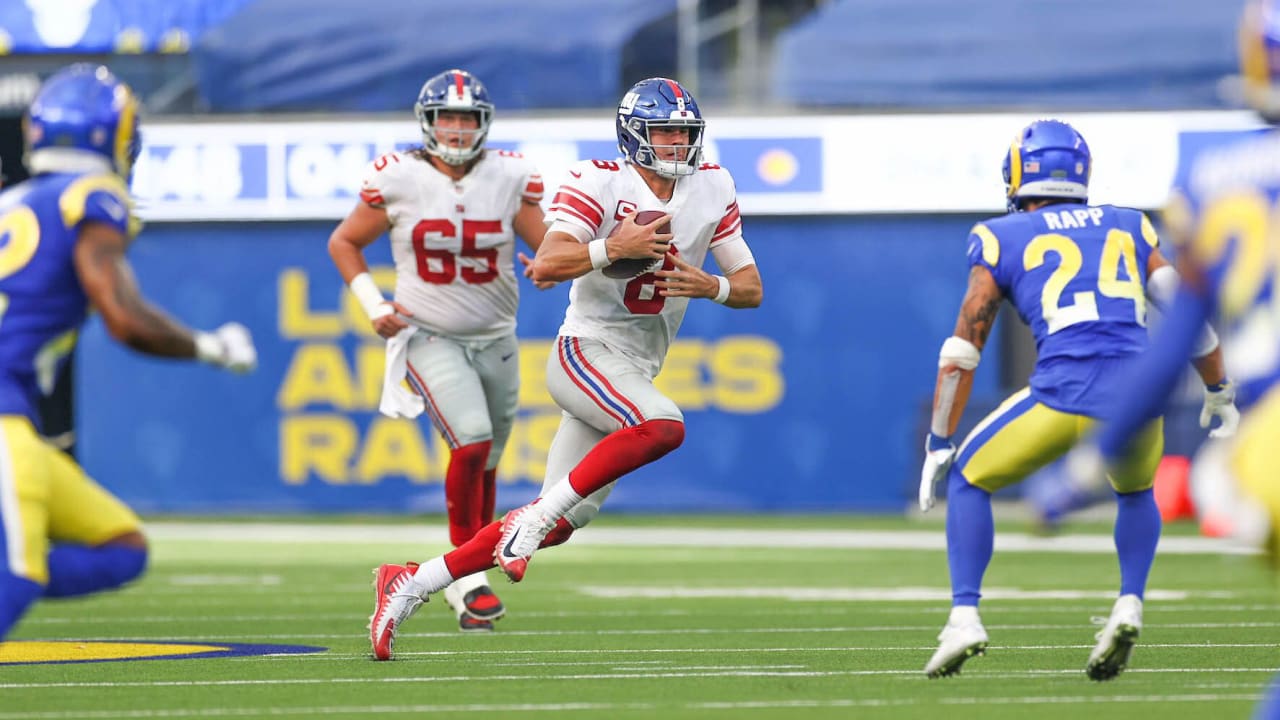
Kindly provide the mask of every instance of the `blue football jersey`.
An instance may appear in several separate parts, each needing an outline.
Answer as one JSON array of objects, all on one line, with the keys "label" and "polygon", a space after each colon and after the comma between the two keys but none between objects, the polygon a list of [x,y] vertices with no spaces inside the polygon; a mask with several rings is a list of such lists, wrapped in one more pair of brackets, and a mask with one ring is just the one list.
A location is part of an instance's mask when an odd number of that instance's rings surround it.
[{"label": "blue football jersey", "polygon": [[36,405],[40,393],[49,394],[58,368],[74,347],[79,328],[87,315],[87,300],[74,266],[73,251],[80,226],[87,221],[109,224],[128,234],[131,226],[131,212],[126,185],[118,176],[107,174],[54,174],[40,175],[0,193],[0,415],[24,415],[38,425]]},{"label": "blue football jersey", "polygon": [[1178,175],[1164,218],[1179,243],[1178,253],[1187,252],[1207,283],[1206,294],[1214,299],[1220,318],[1229,326],[1262,314],[1280,334],[1280,308],[1274,307],[1275,287],[1280,266],[1280,246],[1275,239],[1280,235],[1280,131],[1272,130],[1204,151]]},{"label": "blue football jersey", "polygon": [[1056,410],[1099,417],[1120,379],[1120,367],[1148,347],[1146,287],[1148,259],[1158,245],[1158,236],[1145,214],[1131,209],[1070,203],[1051,205],[1035,211],[1012,213],[977,224],[969,234],[968,263],[988,268],[1002,292],[1034,334],[1038,360],[1029,381],[1034,399]]}]

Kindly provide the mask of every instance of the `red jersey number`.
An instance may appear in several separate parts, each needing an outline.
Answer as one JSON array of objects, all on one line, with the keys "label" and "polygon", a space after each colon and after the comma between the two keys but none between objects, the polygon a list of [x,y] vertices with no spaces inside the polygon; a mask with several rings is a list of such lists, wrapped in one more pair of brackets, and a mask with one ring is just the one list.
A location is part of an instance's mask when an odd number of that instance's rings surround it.
[{"label": "red jersey number", "polygon": [[[502,229],[501,221],[493,220],[485,221],[464,219],[462,223],[461,251],[456,255],[449,249],[426,248],[426,237],[433,234],[445,239],[457,237],[457,229],[452,221],[445,219],[426,219],[418,222],[413,228],[411,239],[416,258],[419,277],[426,282],[434,284],[447,284],[452,282],[458,274],[456,257],[479,259],[483,261],[481,268],[469,263],[463,266],[461,275],[464,282],[470,284],[483,284],[493,281],[498,275],[497,258],[498,248],[481,249],[476,246],[476,236],[481,233],[500,233]],[[434,267],[430,260],[437,261]]]}]

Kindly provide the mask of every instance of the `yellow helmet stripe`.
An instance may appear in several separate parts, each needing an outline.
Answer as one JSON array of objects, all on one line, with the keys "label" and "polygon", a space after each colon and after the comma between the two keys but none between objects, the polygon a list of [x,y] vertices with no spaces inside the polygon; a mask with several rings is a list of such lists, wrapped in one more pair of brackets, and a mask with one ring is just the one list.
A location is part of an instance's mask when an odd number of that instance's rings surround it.
[{"label": "yellow helmet stripe", "polygon": [[1022,165],[1020,147],[1020,135],[1015,137],[1011,144],[1009,152],[1010,162],[1010,173],[1008,193],[1009,197],[1013,197],[1016,192],[1020,187],[1022,179]]},{"label": "yellow helmet stripe", "polygon": [[138,102],[136,98],[127,87],[121,87],[124,99],[121,109],[115,137],[114,152],[115,165],[119,174],[127,177],[131,169],[130,147],[134,141],[135,123]]}]

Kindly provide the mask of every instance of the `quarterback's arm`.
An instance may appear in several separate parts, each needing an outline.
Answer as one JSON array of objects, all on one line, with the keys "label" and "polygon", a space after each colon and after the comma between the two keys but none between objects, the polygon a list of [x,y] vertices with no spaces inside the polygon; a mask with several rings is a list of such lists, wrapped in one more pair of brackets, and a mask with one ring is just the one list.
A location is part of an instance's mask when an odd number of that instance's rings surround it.
[{"label": "quarterback's arm", "polygon": [[971,391],[974,373],[982,350],[987,340],[1004,296],[987,267],[976,265],[971,268],[968,286],[952,337],[945,341],[939,357],[939,369],[936,381],[930,432],[941,438],[950,438],[955,432]]},{"label": "quarterback's arm", "polygon": [[658,260],[666,254],[672,234],[656,232],[658,228],[669,220],[671,216],[665,216],[645,225],[636,225],[634,212],[625,218],[611,236],[592,240],[587,230],[566,221],[555,221],[548,230],[535,256],[531,278],[536,282],[559,282],[574,279],[623,258],[647,258]]},{"label": "quarterback's arm", "polygon": [[131,267],[125,255],[128,243],[125,235],[107,223],[87,222],[81,226],[74,252],[75,268],[88,299],[100,313],[111,337],[137,351],[163,357],[192,358],[196,356],[195,336],[191,331],[145,300],[141,294]]}]

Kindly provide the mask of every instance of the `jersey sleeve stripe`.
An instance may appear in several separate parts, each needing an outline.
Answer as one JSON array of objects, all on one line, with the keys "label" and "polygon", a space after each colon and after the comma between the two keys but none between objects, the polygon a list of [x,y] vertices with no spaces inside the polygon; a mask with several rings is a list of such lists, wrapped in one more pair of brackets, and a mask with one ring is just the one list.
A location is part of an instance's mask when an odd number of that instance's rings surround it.
[{"label": "jersey sleeve stripe", "polygon": [[380,208],[385,206],[385,201],[379,190],[371,188],[365,188],[360,191],[360,197],[362,201],[374,207]]},{"label": "jersey sleeve stripe", "polygon": [[583,227],[593,234],[599,229],[599,225],[594,223],[589,219],[574,209],[565,205],[558,204],[551,206],[548,212],[548,216],[559,216],[560,218],[572,223]]},{"label": "jersey sleeve stripe", "polygon": [[561,187],[561,193],[567,193],[575,196],[585,203],[589,205],[600,215],[604,216],[604,208],[595,198],[569,185],[565,185]]},{"label": "jersey sleeve stripe", "polygon": [[741,224],[740,220],[728,228],[715,234],[711,241],[712,246],[734,237],[740,235]]},{"label": "jersey sleeve stripe", "polygon": [[722,218],[716,229],[717,236],[728,229],[740,220],[740,214],[737,202],[735,201],[729,205],[725,214]]},{"label": "jersey sleeve stripe", "polygon": [[545,190],[543,181],[540,175],[535,174],[530,176],[523,192],[523,197],[528,200],[539,201],[542,199]]},{"label": "jersey sleeve stripe", "polygon": [[554,200],[554,206],[574,210],[574,214],[590,223],[594,228],[598,228],[602,223],[603,219],[603,212],[597,207],[585,202],[577,196],[562,190],[556,196]]}]

